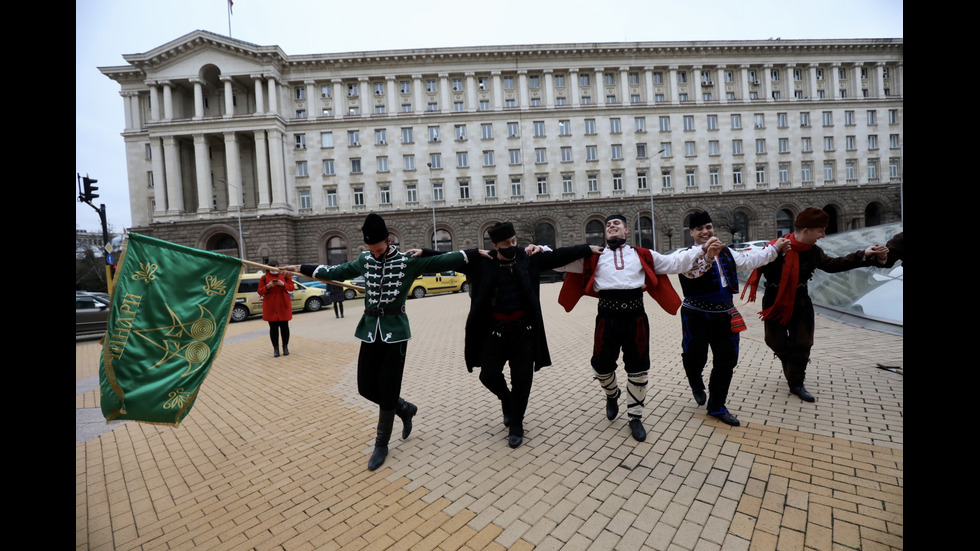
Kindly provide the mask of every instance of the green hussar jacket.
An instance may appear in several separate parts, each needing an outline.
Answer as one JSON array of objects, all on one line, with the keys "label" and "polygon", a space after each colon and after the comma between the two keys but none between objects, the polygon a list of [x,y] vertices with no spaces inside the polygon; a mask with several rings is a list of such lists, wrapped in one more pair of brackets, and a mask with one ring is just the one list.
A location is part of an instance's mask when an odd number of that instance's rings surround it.
[{"label": "green hussar jacket", "polygon": [[466,256],[461,250],[441,255],[424,257],[413,257],[397,250],[393,245],[381,260],[375,258],[368,252],[363,252],[356,260],[333,266],[301,265],[301,272],[308,277],[324,280],[341,281],[363,275],[365,282],[365,312],[355,329],[355,337],[365,342],[374,342],[378,337],[387,344],[409,340],[411,336],[409,321],[404,306],[414,280],[424,272],[438,272],[458,269],[466,263]]}]

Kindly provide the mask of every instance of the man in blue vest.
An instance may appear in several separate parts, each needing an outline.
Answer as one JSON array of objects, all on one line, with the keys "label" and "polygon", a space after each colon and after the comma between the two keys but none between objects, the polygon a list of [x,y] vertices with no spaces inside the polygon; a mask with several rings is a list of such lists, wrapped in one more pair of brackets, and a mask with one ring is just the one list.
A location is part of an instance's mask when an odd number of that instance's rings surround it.
[{"label": "man in blue vest", "polygon": [[[681,274],[680,281],[684,296],[681,310],[683,365],[696,402],[699,406],[707,403],[707,413],[732,426],[740,426],[739,420],[729,412],[725,405],[734,369],[738,361],[739,333],[746,328],[733,302],[733,297],[738,291],[738,272],[748,271],[771,262],[790,246],[789,240],[780,238],[766,247],[745,253],[734,252],[719,241],[714,241],[692,271]],[[712,220],[708,212],[702,211],[690,215],[689,230],[696,247],[704,246],[714,235]],[[713,362],[707,394],[701,374],[706,364],[709,345],[712,352]]]}]

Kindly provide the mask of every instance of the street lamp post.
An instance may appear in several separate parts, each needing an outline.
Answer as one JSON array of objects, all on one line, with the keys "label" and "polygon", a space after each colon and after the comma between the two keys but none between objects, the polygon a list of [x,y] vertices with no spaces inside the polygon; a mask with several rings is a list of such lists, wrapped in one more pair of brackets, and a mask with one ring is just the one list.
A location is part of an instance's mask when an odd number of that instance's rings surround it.
[{"label": "street lamp post", "polygon": [[432,220],[433,226],[433,250],[438,250],[437,243],[437,237],[435,204],[436,200],[434,182],[432,178],[431,171],[432,166],[431,162],[427,162],[430,183],[431,195]]},{"label": "street lamp post", "polygon": [[[651,243],[652,245],[651,250],[656,251],[656,239],[654,215],[654,201],[653,186],[654,178],[652,160],[649,166],[650,173],[648,177],[648,188],[650,195],[651,219]],[[663,148],[654,155],[661,156],[667,149]]]},{"label": "street lamp post", "polygon": [[[241,217],[242,201],[241,201],[236,205],[237,209],[238,226],[239,240],[240,258],[244,260],[245,256],[244,252],[245,248],[244,241],[244,235],[242,229]],[[223,179],[219,179],[216,181],[222,182],[233,187],[241,194],[241,188]]]}]

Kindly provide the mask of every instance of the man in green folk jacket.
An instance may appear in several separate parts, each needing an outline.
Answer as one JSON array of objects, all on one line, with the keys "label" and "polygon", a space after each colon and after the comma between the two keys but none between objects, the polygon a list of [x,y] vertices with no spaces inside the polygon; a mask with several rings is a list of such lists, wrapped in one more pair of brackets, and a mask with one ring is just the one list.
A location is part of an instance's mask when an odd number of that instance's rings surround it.
[{"label": "man in green folk jacket", "polygon": [[407,342],[411,337],[409,320],[405,312],[405,303],[414,280],[424,272],[438,272],[458,269],[466,263],[466,256],[461,250],[442,255],[423,257],[416,257],[400,251],[392,244],[385,222],[379,215],[372,213],[366,217],[362,230],[368,249],[355,260],[335,266],[312,265],[290,266],[284,268],[316,279],[339,281],[364,276],[365,298],[365,310],[355,330],[355,337],[362,341],[358,359],[357,380],[359,394],[379,406],[380,411],[375,447],[368,464],[369,470],[375,470],[383,464],[386,458],[395,414],[403,421],[402,439],[407,438],[412,430],[412,419],[418,407],[400,397]]}]

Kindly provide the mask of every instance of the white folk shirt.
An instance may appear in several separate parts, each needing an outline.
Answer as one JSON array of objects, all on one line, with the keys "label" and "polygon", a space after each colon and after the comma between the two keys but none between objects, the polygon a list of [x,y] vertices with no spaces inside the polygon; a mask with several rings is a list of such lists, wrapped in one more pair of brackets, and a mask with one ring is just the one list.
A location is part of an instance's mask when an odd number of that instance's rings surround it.
[{"label": "white folk shirt", "polygon": [[[732,253],[737,272],[750,271],[769,263],[776,259],[780,253],[778,249],[773,245],[769,244],[762,248],[743,253],[732,251]],[[703,257],[698,259],[693,270],[681,274],[690,279],[695,279],[710,270],[713,266],[717,265],[719,277],[723,288],[730,286],[719,263],[719,259],[716,255],[716,258],[710,261]]]},{"label": "white folk shirt", "polygon": [[[607,246],[598,258],[594,280],[594,287],[595,291],[630,289],[641,289],[645,287],[645,273],[638,254],[635,249],[625,244],[614,250]],[[664,255],[651,250],[655,274],[678,274],[692,270],[695,266],[696,261],[704,254],[703,248],[699,246],[671,255]]]}]

